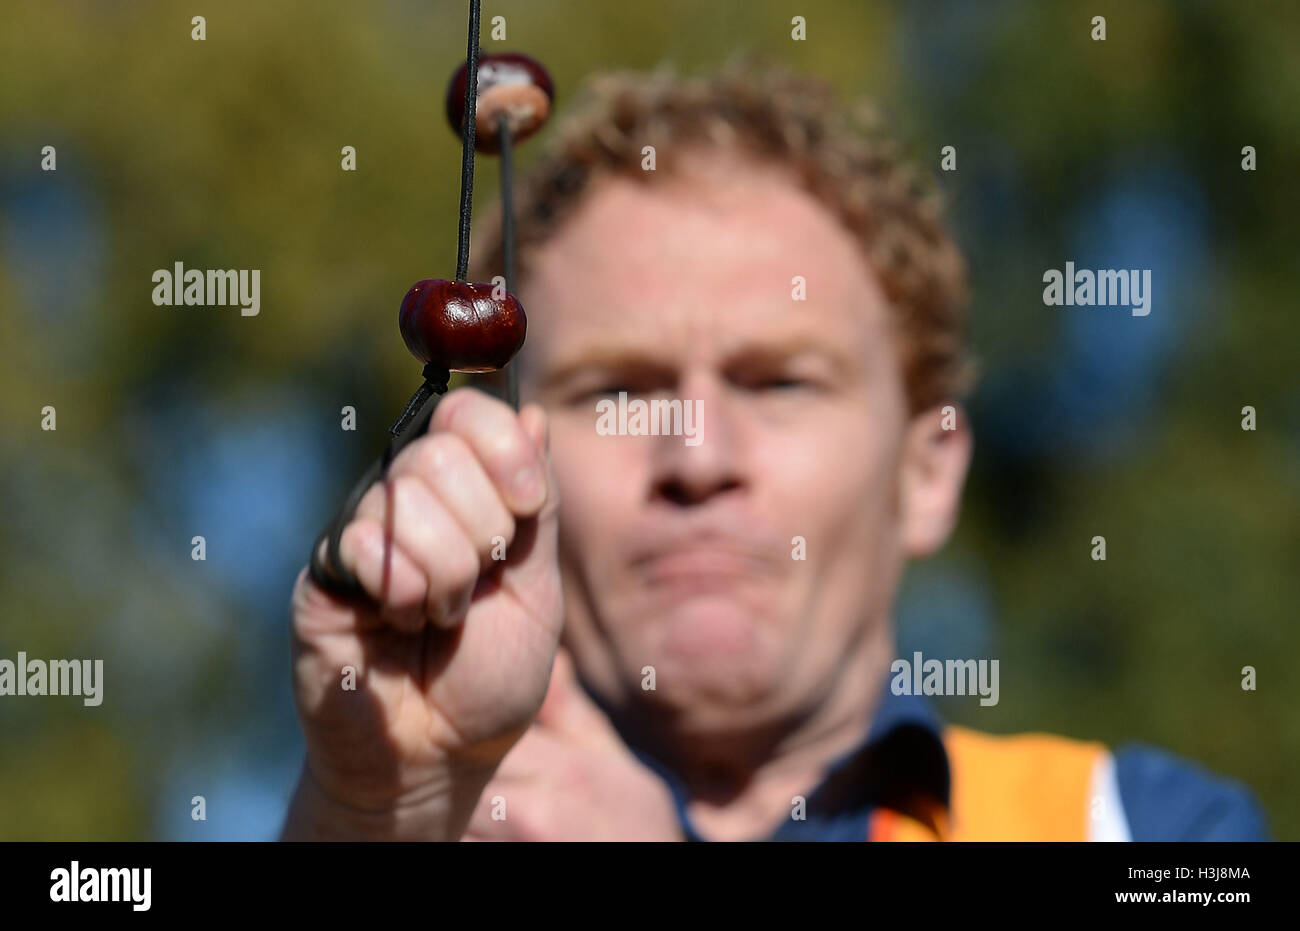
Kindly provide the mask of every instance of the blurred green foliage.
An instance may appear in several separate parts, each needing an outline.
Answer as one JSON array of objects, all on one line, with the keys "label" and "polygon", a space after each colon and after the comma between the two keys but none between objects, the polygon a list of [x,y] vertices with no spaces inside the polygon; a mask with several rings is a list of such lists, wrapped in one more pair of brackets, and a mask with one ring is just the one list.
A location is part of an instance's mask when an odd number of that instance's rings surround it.
[{"label": "blurred green foliage", "polygon": [[[274,599],[250,596],[188,558],[191,531],[149,503],[152,484],[177,455],[149,415],[163,403],[201,396],[223,424],[283,393],[304,392],[331,436],[342,404],[356,405],[362,429],[304,450],[327,464],[329,488],[304,522],[303,551],[419,376],[395,329],[397,304],[412,281],[451,272],[460,151],[441,114],[445,83],[465,52],[462,2],[137,4],[6,0],[0,39],[0,413],[5,531],[0,540],[0,656],[108,656],[104,707],[88,710],[72,699],[0,700],[0,838],[113,839],[176,835],[192,794],[177,772],[214,766],[224,756],[293,755],[283,616],[292,577]],[[1116,163],[1173,151],[1205,199],[1215,314],[1183,332],[1176,361],[1158,380],[1155,413],[1142,419],[1135,454],[1107,457],[984,458],[976,397],[977,461],[958,538],[937,563],[973,575],[988,587],[1003,671],[999,707],[944,706],[953,717],[993,731],[1040,730],[1108,741],[1149,740],[1251,784],[1283,839],[1300,836],[1300,808],[1292,794],[1300,732],[1296,694],[1300,424],[1294,311],[1300,80],[1300,8],[1288,3],[1099,3],[875,4],[856,0],[612,3],[595,0],[485,0],[483,17],[506,16],[509,48],[533,53],[553,72],[561,102],[591,71],[675,62],[689,71],[752,50],[876,97],[933,171],[941,145],[958,145],[959,171],[941,178],[974,259],[974,341],[989,374],[1058,353],[1061,318],[1041,305],[1041,272],[1069,257],[1069,220]],[[150,273],[178,261],[195,268],[262,268],[262,313],[152,306]],[[978,203],[1001,158],[1015,161],[1016,223]],[[55,298],[37,303],[24,283],[32,254],[54,262]],[[39,222],[48,196],[92,231],[70,241]],[[485,206],[496,193],[494,162],[482,161],[475,201]],[[1090,538],[1107,535],[1108,561],[1089,561]],[[1241,172],[1240,147],[1257,146],[1259,171]],[[57,146],[58,172],[38,170],[43,145]],[[58,432],[38,429],[44,404],[58,407]],[[1238,427],[1244,403],[1260,411],[1257,433]],[[790,41],[792,13],[807,17],[808,41]],[[1089,40],[1091,16],[1107,16],[1107,42]],[[1259,691],[1241,691],[1242,666],[1259,669]],[[207,41],[191,41],[191,15],[207,16]],[[356,146],[358,171],[340,171],[342,146]]]}]

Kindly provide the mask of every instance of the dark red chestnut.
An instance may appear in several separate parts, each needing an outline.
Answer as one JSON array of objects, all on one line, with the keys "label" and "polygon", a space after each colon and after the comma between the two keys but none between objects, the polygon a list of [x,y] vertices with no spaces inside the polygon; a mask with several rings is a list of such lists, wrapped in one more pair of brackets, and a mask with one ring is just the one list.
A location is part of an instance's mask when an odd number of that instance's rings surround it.
[{"label": "dark red chestnut", "polygon": [[[548,118],[554,97],[553,83],[545,68],[533,58],[519,53],[481,54],[478,62],[476,107],[475,150],[493,155],[501,150],[497,119],[499,114],[506,114],[513,141],[521,141],[536,132]],[[459,136],[463,131],[465,120],[465,100],[468,66],[465,62],[454,74],[447,92],[447,115],[453,129]]]},{"label": "dark red chestnut", "polygon": [[501,299],[494,298],[495,284],[426,279],[418,282],[409,290],[402,302],[399,314],[399,324],[406,347],[422,362],[455,372],[484,373],[504,368],[524,343],[527,324],[524,310],[515,296],[503,290]]}]

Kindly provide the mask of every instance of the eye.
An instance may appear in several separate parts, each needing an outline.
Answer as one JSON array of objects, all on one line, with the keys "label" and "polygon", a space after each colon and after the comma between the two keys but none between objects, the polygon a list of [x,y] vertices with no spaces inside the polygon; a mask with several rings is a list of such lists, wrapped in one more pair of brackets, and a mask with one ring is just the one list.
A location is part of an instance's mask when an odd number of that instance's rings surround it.
[{"label": "eye", "polygon": [[637,389],[630,384],[612,382],[588,388],[584,387],[577,387],[568,394],[565,402],[567,406],[585,409],[604,400],[618,401],[620,392],[626,392],[629,397],[637,393]]},{"label": "eye", "polygon": [[803,379],[792,377],[772,377],[761,381],[758,386],[761,390],[787,391],[802,388],[809,387],[809,383]]},{"label": "eye", "polygon": [[670,391],[670,379],[648,375],[643,377],[634,375],[615,375],[602,380],[592,379],[589,383],[591,387],[578,389],[577,393],[583,403],[607,398],[616,401],[621,393],[625,393],[630,397],[646,397]]},{"label": "eye", "polygon": [[787,373],[756,373],[752,376],[735,379],[738,386],[744,390],[757,393],[781,396],[810,390],[816,387],[816,383],[804,377]]},{"label": "eye", "polygon": [[586,397],[591,398],[600,398],[604,397],[617,398],[619,394],[625,392],[630,395],[636,393],[636,389],[627,385],[611,384],[586,392]]}]

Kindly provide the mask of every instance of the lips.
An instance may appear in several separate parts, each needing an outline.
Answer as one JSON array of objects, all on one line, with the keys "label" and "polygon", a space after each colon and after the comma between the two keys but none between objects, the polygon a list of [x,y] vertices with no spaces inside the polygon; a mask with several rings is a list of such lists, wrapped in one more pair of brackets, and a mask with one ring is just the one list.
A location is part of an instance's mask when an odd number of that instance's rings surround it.
[{"label": "lips", "polygon": [[695,548],[667,553],[650,558],[643,562],[644,571],[651,577],[662,578],[678,576],[741,576],[753,573],[758,568],[754,559],[724,550]]},{"label": "lips", "polygon": [[632,569],[647,582],[656,585],[678,584],[708,587],[733,584],[738,581],[768,575],[774,566],[769,550],[761,550],[750,542],[728,537],[703,538],[693,535],[688,538],[652,543],[636,553],[631,562]]}]

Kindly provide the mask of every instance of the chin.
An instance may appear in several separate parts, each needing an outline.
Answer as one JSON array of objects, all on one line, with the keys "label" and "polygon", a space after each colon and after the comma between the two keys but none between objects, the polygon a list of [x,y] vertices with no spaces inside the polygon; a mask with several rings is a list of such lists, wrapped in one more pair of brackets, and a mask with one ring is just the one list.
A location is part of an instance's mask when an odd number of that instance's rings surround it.
[{"label": "chin", "polygon": [[695,598],[679,606],[659,622],[645,627],[652,640],[646,652],[656,658],[649,662],[656,667],[656,699],[690,718],[724,715],[733,719],[737,714],[757,707],[773,692],[779,672],[778,647],[782,641],[768,619],[752,608],[727,599]]}]

